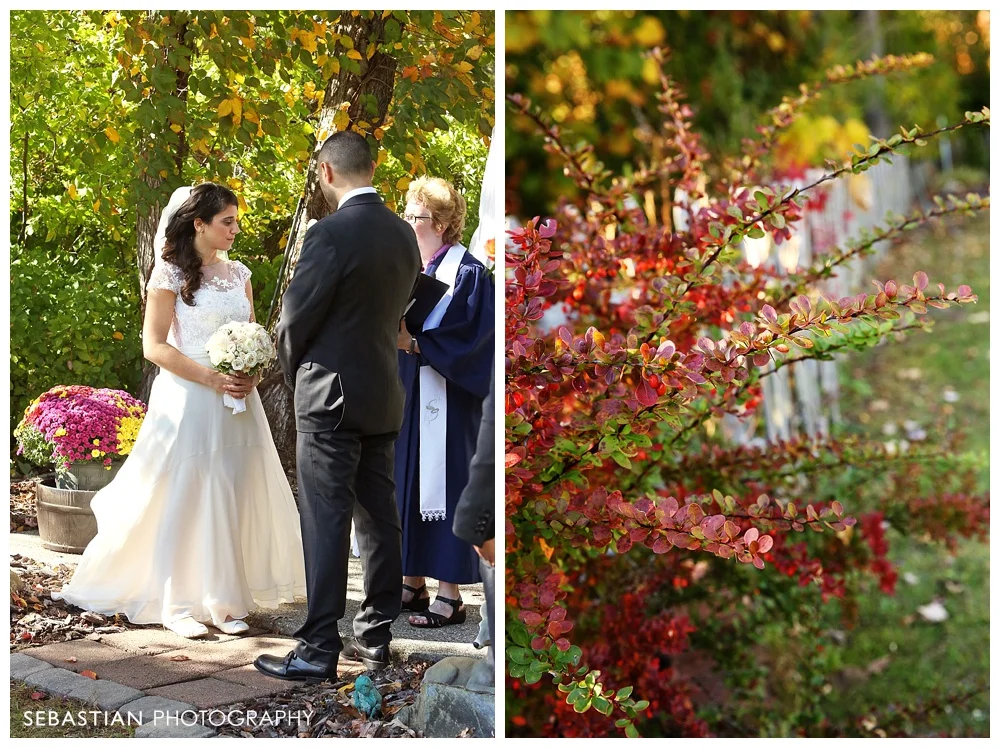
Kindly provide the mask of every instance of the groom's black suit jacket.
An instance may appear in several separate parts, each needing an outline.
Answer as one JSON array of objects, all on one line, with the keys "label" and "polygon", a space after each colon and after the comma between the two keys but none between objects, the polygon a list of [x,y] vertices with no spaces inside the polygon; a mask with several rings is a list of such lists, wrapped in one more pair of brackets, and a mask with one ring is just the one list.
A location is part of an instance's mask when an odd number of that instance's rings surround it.
[{"label": "groom's black suit jacket", "polygon": [[284,294],[277,332],[278,358],[288,386],[293,389],[297,431],[307,433],[341,430],[370,435],[398,432],[402,423],[405,395],[398,370],[397,343],[399,324],[422,265],[413,229],[384,205],[379,196],[369,193],[352,197],[337,210],[308,229],[293,278]]}]

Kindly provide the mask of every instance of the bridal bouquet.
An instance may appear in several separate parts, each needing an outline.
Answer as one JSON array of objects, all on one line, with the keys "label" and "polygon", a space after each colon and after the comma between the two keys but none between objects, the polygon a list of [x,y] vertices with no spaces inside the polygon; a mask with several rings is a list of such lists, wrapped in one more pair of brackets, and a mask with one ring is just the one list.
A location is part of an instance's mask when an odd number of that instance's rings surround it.
[{"label": "bridal bouquet", "polygon": [[[218,370],[229,375],[238,372],[253,377],[260,373],[266,365],[276,358],[275,347],[265,328],[255,323],[247,322],[230,322],[220,327],[211,337],[205,345],[213,366]],[[244,412],[246,408],[245,401],[233,398],[228,394],[224,394],[223,399],[225,406],[232,408],[234,414]]]}]

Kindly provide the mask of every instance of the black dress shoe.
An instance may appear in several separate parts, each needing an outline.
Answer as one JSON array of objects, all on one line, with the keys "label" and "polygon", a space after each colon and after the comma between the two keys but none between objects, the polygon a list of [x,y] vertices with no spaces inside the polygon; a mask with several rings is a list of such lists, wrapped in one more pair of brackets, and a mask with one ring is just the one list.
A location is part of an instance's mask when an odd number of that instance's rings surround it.
[{"label": "black dress shoe", "polygon": [[336,663],[331,668],[311,663],[299,657],[293,651],[282,657],[264,654],[257,657],[254,663],[255,669],[267,675],[284,680],[303,681],[310,683],[319,683],[325,680],[337,680]]},{"label": "black dress shoe", "polygon": [[372,647],[366,647],[362,645],[355,639],[351,639],[346,642],[340,655],[348,660],[356,662],[361,661],[368,670],[378,670],[388,667],[390,663],[389,644]]}]

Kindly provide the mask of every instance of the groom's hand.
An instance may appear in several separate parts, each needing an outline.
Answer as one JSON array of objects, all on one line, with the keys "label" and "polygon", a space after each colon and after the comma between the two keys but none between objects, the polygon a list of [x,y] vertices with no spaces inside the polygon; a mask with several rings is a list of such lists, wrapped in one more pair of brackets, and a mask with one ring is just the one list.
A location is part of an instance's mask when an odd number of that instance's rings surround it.
[{"label": "groom's hand", "polygon": [[491,538],[484,542],[483,546],[474,546],[475,549],[478,555],[492,567],[495,567],[495,538]]}]

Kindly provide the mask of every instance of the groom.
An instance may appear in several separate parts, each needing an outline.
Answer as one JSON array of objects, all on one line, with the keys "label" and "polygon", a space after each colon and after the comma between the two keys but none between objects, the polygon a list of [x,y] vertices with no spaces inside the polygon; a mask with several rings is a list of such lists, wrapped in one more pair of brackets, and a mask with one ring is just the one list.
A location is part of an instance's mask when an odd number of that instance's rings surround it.
[{"label": "groom", "polygon": [[[336,211],[308,229],[294,276],[284,295],[276,336],[280,365],[294,397],[297,438],[298,497],[305,559],[308,606],[307,620],[295,634],[300,643],[285,657],[262,655],[255,660],[257,670],[280,679],[314,681],[336,678],[339,655],[375,669],[389,665],[390,626],[401,608],[401,526],[394,494],[394,443],[402,422],[405,396],[398,372],[397,339],[400,321],[420,270],[420,256],[413,229],[384,205],[371,185],[375,166],[365,137],[353,132],[337,132],[326,140],[318,155],[319,187]],[[345,612],[352,515],[356,528],[364,575],[365,597],[354,620],[354,639],[342,643],[337,627]]]}]

